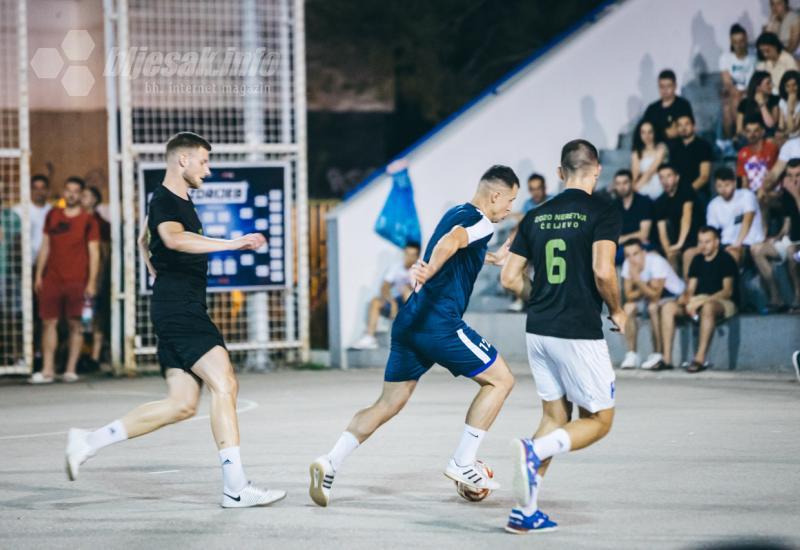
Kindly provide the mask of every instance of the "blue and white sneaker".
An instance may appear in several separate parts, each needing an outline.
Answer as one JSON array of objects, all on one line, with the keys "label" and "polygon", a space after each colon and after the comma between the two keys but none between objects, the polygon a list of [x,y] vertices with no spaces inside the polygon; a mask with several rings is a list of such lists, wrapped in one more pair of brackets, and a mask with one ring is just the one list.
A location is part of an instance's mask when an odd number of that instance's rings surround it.
[{"label": "blue and white sneaker", "polygon": [[534,451],[532,439],[512,439],[513,463],[513,493],[518,504],[524,507],[528,506],[532,500],[537,485],[536,478],[537,470],[541,465],[541,461]]},{"label": "blue and white sneaker", "polygon": [[505,530],[510,533],[515,534],[522,534],[539,533],[558,530],[558,524],[551,520],[548,515],[544,514],[540,509],[530,516],[525,516],[520,509],[514,508],[511,512]]}]

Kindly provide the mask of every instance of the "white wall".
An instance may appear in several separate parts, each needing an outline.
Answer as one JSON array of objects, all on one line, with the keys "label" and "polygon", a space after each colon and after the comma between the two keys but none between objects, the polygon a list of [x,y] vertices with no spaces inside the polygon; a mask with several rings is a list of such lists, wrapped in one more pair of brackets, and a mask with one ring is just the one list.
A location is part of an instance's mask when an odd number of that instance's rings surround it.
[{"label": "white wall", "polygon": [[[481,174],[491,164],[508,164],[522,180],[535,169],[547,176],[549,191],[557,191],[556,170],[561,146],[570,139],[585,137],[600,148],[615,148],[618,135],[643,113],[645,105],[657,98],[657,73],[668,66],[677,73],[679,86],[705,70],[716,71],[720,54],[727,49],[730,24],[739,21],[748,31],[752,42],[768,16],[767,0],[629,0],[611,8],[597,23],[583,28],[501,88],[499,92],[477,104],[407,156],[425,242],[446,208],[469,200]],[[329,290],[332,362],[343,367],[341,347],[351,344],[365,328],[366,301],[374,294],[388,258],[399,254],[395,247],[374,234],[373,226],[392,184],[389,177],[381,177],[330,214],[331,223],[336,224],[338,240],[329,253],[338,256],[339,273],[331,273]]]}]

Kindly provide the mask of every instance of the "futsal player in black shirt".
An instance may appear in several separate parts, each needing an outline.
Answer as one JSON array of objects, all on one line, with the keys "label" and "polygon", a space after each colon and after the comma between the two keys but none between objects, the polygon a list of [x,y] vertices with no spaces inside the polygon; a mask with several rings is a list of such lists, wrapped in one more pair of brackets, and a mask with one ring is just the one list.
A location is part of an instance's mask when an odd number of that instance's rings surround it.
[{"label": "futsal player in black shirt", "polygon": [[150,235],[149,252],[146,248],[146,233],[139,242],[143,258],[155,280],[151,305],[151,317],[158,340],[157,354],[168,389],[167,399],[141,405],[123,417],[95,431],[73,429],[69,431],[66,454],[68,478],[75,481],[81,464],[102,448],[117,442],[146,434],[194,415],[199,400],[202,382],[208,386],[211,396],[211,427],[219,452],[223,475],[222,508],[263,506],[284,498],[286,493],[280,490],[264,490],[249,483],[243,469],[239,449],[239,433],[236,406],[238,385],[223,338],[206,312],[207,254],[220,251],[260,249],[265,243],[265,237],[257,232],[231,240],[206,238],[189,194],[190,189],[198,189],[210,174],[209,163],[210,144],[197,134],[182,132],[172,137],[166,145],[167,170],[163,182],[152,195],[146,224]]},{"label": "futsal player in black shirt", "polygon": [[[621,228],[621,217],[616,205],[593,194],[601,169],[596,148],[586,140],[574,140],[564,145],[561,155],[560,177],[565,183],[564,191],[524,216],[501,274],[502,285],[526,300],[527,317],[526,334],[529,362],[543,406],[543,417],[533,438],[514,441],[518,464],[514,471],[514,493],[519,505],[511,511],[506,530],[515,533],[539,532],[554,529],[557,525],[538,509],[537,499],[542,479],[552,456],[591,445],[609,433],[614,415],[615,377],[602,329],[601,312],[602,302],[607,303],[614,330],[623,332],[626,323],[615,267],[615,255]],[[580,408],[580,418],[570,422],[573,403]],[[535,274],[532,283],[525,274],[530,263]]]}]

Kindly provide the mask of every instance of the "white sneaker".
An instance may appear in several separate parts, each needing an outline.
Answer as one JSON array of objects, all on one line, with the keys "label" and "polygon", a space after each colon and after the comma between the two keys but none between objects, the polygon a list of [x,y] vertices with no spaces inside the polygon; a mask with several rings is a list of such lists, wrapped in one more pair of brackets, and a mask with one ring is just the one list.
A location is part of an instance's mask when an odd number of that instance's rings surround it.
[{"label": "white sneaker", "polygon": [[658,365],[663,359],[663,355],[660,353],[650,353],[647,358],[641,365],[641,369],[651,370],[658,366]]},{"label": "white sneaker", "polygon": [[628,351],[625,356],[625,357],[620,366],[621,369],[631,369],[638,368],[640,364],[640,358],[637,352],[633,351]]},{"label": "white sneaker", "polygon": [[40,372],[34,372],[28,379],[28,383],[34,385],[50,384],[54,382],[54,377],[46,377]]},{"label": "white sneaker", "polygon": [[456,464],[455,460],[451,457],[444,472],[445,476],[455,481],[477,489],[485,489],[496,490],[500,488],[499,483],[485,476],[481,467],[479,467],[474,463],[463,467]]},{"label": "white sneaker", "polygon": [[518,299],[508,305],[508,311],[519,312],[523,311],[524,307],[524,303],[522,299]]},{"label": "white sneaker", "polygon": [[61,378],[62,382],[65,383],[74,383],[79,381],[80,377],[75,373],[64,373]]},{"label": "white sneaker", "polygon": [[310,478],[309,494],[313,502],[319,506],[326,507],[330,501],[330,494],[335,475],[335,471],[328,457],[324,455],[315,460],[310,466],[309,470]]},{"label": "white sneaker", "polygon": [[351,349],[360,350],[373,350],[379,348],[377,340],[374,336],[368,334],[364,334],[356,343],[351,346]]},{"label": "white sneaker", "polygon": [[221,503],[221,507],[226,508],[237,508],[265,506],[281,500],[286,497],[286,491],[280,490],[267,490],[256,487],[251,482],[246,487],[240,491],[238,495],[234,496],[224,491]]},{"label": "white sneaker", "polygon": [[80,466],[95,454],[88,442],[89,431],[81,429],[71,428],[68,433],[68,440],[66,450],[66,470],[69,480],[74,481],[77,479]]}]

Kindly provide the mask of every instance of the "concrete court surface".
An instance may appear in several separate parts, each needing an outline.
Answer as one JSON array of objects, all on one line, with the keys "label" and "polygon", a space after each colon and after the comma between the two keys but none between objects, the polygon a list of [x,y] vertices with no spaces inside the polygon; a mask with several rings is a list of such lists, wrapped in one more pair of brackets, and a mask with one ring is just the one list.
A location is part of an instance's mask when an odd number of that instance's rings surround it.
[{"label": "concrete court surface", "polygon": [[407,408],[350,457],[335,480],[332,505],[325,510],[312,505],[307,495],[307,463],[329,449],[354,412],[378,397],[382,370],[320,371],[287,370],[241,376],[240,402],[243,458],[249,477],[260,484],[287,489],[289,498],[269,508],[232,510],[218,508],[222,480],[207,418],[207,395],[196,419],[106,449],[84,466],[77,482],[67,482],[63,468],[64,431],[71,426],[94,427],[123,415],[132,405],[162,396],[162,378],[100,379],[68,386],[33,387],[4,384],[0,389],[0,549],[93,548],[328,548],[696,548],[716,541],[739,542],[750,537],[774,537],[791,547],[800,547],[800,386],[791,375],[715,372],[704,374],[628,372],[619,375],[617,421],[609,437],[590,449],[557,458],[545,481],[540,504],[561,526],[557,533],[513,536],[501,530],[511,506],[508,439],[529,434],[539,418],[539,402],[526,365],[514,365],[518,383],[478,454],[492,466],[504,487],[479,504],[462,501],[441,472],[460,435],[466,407],[478,386],[436,367],[424,377]]}]

